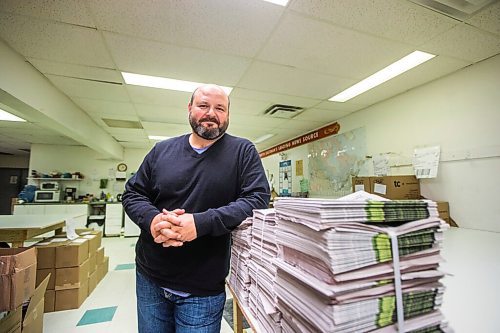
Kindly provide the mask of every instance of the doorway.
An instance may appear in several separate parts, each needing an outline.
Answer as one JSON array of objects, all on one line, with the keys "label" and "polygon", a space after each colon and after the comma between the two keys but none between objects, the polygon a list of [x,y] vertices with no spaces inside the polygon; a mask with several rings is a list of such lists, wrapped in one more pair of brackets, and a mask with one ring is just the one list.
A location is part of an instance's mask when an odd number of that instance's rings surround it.
[{"label": "doorway", "polygon": [[17,198],[18,194],[24,187],[27,183],[28,168],[0,168],[0,215],[7,215],[11,214],[12,204],[12,198]]}]

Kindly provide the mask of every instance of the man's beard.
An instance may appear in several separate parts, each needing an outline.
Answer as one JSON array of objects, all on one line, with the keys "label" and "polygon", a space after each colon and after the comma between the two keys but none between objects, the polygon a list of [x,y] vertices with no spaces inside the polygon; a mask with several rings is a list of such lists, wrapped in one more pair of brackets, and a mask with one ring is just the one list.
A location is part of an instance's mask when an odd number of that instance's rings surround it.
[{"label": "man's beard", "polygon": [[[191,113],[189,113],[189,121],[192,128],[195,133],[199,136],[207,140],[213,140],[218,138],[222,136],[226,131],[229,125],[229,121],[223,122],[225,123],[220,124],[218,119],[214,117],[207,116],[202,118],[197,122],[196,120],[192,118]],[[201,122],[208,121],[215,123],[219,126],[212,128],[208,128],[203,126]]]}]

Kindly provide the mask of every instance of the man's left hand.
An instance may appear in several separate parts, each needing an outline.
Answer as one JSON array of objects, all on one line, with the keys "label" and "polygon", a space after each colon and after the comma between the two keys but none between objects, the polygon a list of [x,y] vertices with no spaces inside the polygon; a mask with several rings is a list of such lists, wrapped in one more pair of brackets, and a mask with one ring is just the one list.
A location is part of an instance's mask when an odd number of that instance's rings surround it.
[{"label": "man's left hand", "polygon": [[[194,218],[192,214],[185,214],[179,215],[169,214],[165,220],[171,223],[171,229],[179,235],[176,239],[177,241],[188,242],[196,239],[197,235],[196,227],[194,222]],[[164,230],[162,228],[161,232],[163,235]],[[167,230],[164,232],[167,233]]]}]

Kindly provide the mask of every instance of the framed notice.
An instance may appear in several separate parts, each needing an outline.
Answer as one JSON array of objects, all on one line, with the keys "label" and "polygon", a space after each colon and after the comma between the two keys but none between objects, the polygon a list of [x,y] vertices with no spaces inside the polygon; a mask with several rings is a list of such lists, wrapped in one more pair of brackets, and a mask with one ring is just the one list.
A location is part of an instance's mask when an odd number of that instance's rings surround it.
[{"label": "framed notice", "polygon": [[291,196],[292,190],[292,175],[291,160],[286,160],[288,161],[282,161],[280,162],[279,173],[279,195],[282,196]]}]

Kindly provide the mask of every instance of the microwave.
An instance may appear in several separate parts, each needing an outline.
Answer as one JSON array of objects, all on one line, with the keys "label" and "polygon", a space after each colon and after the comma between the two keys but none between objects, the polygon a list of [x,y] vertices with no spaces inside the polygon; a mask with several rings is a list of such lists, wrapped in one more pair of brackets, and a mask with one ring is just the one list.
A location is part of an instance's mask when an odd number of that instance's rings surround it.
[{"label": "microwave", "polygon": [[34,201],[37,202],[59,202],[60,200],[60,191],[42,190],[36,190],[35,193]]},{"label": "microwave", "polygon": [[40,189],[43,190],[47,190],[58,191],[59,189],[59,183],[57,182],[42,182],[40,185]]}]

